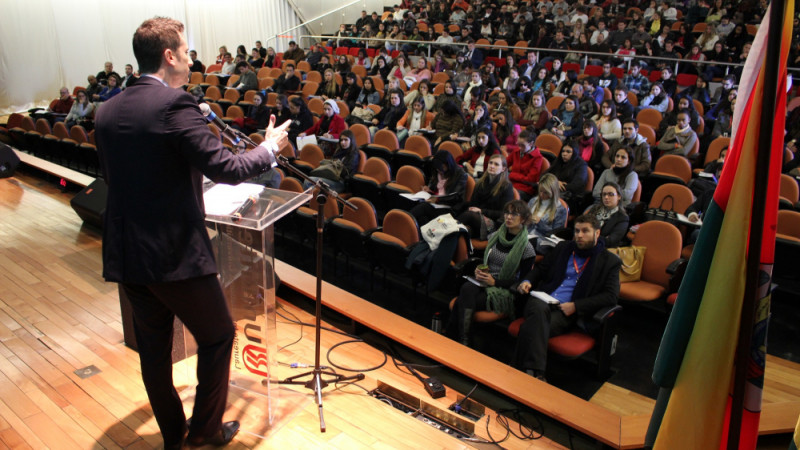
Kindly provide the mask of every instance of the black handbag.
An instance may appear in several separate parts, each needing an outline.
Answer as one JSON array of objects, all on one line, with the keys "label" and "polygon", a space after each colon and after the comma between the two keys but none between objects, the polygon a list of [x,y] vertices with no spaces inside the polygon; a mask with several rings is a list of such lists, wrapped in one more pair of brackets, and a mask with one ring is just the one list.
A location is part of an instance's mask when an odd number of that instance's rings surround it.
[{"label": "black handbag", "polygon": [[[670,195],[666,195],[657,208],[648,208],[644,214],[645,221],[649,221],[653,220],[666,222],[675,225],[679,224],[678,215],[672,208],[674,208],[674,198]],[[671,202],[670,209],[664,209],[664,203],[668,198]]]}]

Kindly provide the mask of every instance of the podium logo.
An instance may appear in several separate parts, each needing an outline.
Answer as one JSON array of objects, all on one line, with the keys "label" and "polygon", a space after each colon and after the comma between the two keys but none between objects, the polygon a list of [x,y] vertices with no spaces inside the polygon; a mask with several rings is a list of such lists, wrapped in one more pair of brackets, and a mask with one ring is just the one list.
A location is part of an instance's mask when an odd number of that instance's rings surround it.
[{"label": "podium logo", "polygon": [[246,345],[242,351],[243,360],[246,369],[251,373],[265,377],[268,377],[268,363],[265,349],[254,345]]}]

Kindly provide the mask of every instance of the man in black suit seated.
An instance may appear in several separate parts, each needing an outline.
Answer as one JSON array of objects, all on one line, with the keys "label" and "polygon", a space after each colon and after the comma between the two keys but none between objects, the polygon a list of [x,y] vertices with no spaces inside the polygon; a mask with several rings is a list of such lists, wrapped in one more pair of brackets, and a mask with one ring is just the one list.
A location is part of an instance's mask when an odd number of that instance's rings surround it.
[{"label": "man in black suit seated", "polygon": [[[103,276],[107,281],[120,283],[131,302],[144,384],[166,448],[181,448],[184,442],[190,446],[225,445],[231,441],[239,427],[238,421],[222,423],[226,404],[234,327],[217,275],[217,269],[209,237],[204,224],[203,175],[216,182],[235,184],[270,169],[275,161],[274,153],[287,142],[285,127],[273,128],[274,116],[267,130],[264,143],[249,152],[237,154],[228,151],[210,130],[194,98],[181,89],[188,79],[191,62],[182,24],[176,20],[158,17],[144,22],[134,33],[133,48],[142,76],[136,83],[106,102],[96,117],[96,141],[109,193],[103,231]],[[188,428],[181,400],[173,384],[171,357],[174,316],[180,318],[198,343],[197,376],[198,382],[192,420]]]},{"label": "man in black suit seated", "polygon": [[590,319],[601,308],[616,304],[619,292],[619,272],[621,263],[618,257],[606,250],[603,240],[599,240],[601,226],[594,216],[584,214],[575,219],[574,240],[560,243],[524,277],[517,287],[518,293],[529,294],[531,290],[543,291],[560,301],[559,305],[551,305],[537,298],[528,297],[524,311],[525,321],[520,328],[515,354],[515,367],[544,381],[546,365],[548,339],[568,332],[576,326],[579,318]]}]

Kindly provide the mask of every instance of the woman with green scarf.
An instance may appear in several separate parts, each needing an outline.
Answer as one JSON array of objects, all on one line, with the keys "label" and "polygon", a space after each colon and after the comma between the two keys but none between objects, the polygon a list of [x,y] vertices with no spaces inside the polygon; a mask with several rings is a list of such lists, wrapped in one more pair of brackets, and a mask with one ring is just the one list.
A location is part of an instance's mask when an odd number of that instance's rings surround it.
[{"label": "woman with green scarf", "polygon": [[508,288],[518,281],[518,277],[531,269],[535,258],[535,250],[528,240],[526,226],[531,216],[531,211],[522,200],[513,200],[503,207],[503,223],[497,231],[489,236],[489,240],[484,256],[483,264],[477,267],[474,274],[475,279],[480,285],[470,282],[464,283],[457,298],[451,304],[451,312],[446,331],[447,335],[465,345],[469,345],[471,324],[476,311],[489,311],[496,314],[498,318],[509,317],[513,319],[515,312],[514,293]]}]

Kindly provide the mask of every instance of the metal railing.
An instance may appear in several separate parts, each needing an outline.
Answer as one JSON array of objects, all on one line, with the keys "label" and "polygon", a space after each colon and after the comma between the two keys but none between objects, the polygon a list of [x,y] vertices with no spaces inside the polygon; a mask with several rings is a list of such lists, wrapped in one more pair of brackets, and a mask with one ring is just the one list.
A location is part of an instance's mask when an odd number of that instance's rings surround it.
[{"label": "metal railing", "polygon": [[[526,54],[531,50],[537,53],[537,61],[541,61],[541,53],[547,54],[560,53],[566,55],[572,53],[578,53],[583,61],[581,67],[585,68],[590,62],[590,56],[595,56],[592,60],[610,61],[616,59],[624,60],[626,71],[630,69],[631,63],[635,60],[644,60],[650,66],[650,61],[658,61],[674,64],[673,73],[678,74],[680,64],[725,66],[725,75],[736,69],[745,65],[741,63],[730,63],[714,61],[697,61],[675,58],[635,55],[619,55],[612,53],[555,49],[532,47],[526,47],[494,45],[476,45],[476,48],[486,51],[498,50],[497,57],[502,59],[504,50],[507,53],[522,49]],[[326,40],[351,40],[359,42],[367,42],[371,43],[378,42],[398,44],[408,44],[427,47],[427,56],[429,59],[437,48],[451,48],[465,47],[469,44],[456,42],[443,44],[432,41],[406,40],[387,38],[359,37],[339,37],[327,35],[301,35],[299,39],[311,39],[319,41]],[[800,68],[788,68],[794,78],[800,79]],[[484,54],[484,58],[492,55]]]}]

